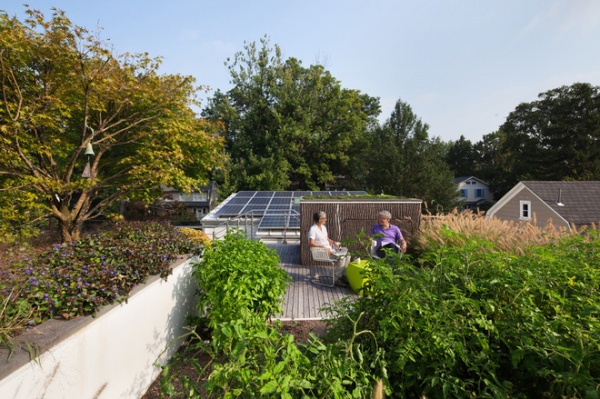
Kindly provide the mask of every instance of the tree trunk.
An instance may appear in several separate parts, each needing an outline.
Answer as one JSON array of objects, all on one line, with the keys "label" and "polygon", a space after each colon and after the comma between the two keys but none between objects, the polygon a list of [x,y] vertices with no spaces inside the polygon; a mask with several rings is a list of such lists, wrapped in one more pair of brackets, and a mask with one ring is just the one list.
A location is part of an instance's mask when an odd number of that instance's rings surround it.
[{"label": "tree trunk", "polygon": [[83,222],[67,221],[59,220],[60,231],[61,235],[61,242],[65,243],[67,242],[76,241],[80,239],[81,235],[81,231],[83,227]]}]

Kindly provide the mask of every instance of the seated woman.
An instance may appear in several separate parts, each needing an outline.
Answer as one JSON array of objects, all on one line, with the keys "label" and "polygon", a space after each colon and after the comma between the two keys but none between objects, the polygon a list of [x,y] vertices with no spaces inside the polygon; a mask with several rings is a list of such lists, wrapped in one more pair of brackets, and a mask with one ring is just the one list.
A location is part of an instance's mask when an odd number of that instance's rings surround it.
[{"label": "seated woman", "polygon": [[[328,237],[328,233],[325,224],[327,217],[326,213],[322,211],[314,213],[313,218],[314,223],[309,230],[308,234],[310,247],[319,247],[327,249],[327,253],[331,260],[336,260],[336,268],[345,268],[348,264],[350,260],[350,256],[348,256],[348,249],[341,247],[339,242],[336,242]],[[341,273],[342,275],[335,284],[342,285],[347,285],[347,280],[345,277],[345,273]]]},{"label": "seated woman", "polygon": [[308,234],[310,247],[319,247],[326,248],[329,255],[333,255],[338,258],[347,254],[347,249],[340,246],[340,243],[336,242],[328,237],[328,233],[325,224],[327,217],[326,212],[320,211],[313,214],[313,219],[314,223],[309,230]]},{"label": "seated woman", "polygon": [[402,250],[402,253],[406,252],[407,247],[407,243],[398,227],[394,225],[390,224],[391,216],[390,211],[382,211],[378,213],[378,223],[373,226],[370,233],[377,241],[376,253],[379,258],[384,258],[386,254],[386,250],[388,249],[396,253]]}]

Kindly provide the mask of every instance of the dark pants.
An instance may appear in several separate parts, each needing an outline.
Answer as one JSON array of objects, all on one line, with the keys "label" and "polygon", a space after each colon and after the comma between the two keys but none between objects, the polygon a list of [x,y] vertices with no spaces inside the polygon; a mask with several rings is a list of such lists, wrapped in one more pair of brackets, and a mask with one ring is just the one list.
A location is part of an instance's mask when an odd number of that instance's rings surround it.
[{"label": "dark pants", "polygon": [[381,258],[384,258],[386,254],[386,250],[390,250],[397,254],[398,254],[399,248],[395,244],[389,243],[384,245],[376,251],[377,256]]}]

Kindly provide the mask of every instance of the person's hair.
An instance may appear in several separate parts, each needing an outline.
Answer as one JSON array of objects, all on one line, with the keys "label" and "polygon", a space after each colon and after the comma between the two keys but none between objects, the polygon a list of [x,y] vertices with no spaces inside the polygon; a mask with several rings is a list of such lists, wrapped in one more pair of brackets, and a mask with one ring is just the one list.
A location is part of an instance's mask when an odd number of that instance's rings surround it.
[{"label": "person's hair", "polygon": [[313,221],[316,223],[319,222],[320,218],[326,216],[326,213],[324,211],[321,211],[314,213],[313,217]]},{"label": "person's hair", "polygon": [[392,216],[391,213],[389,211],[383,210],[378,213],[378,217],[381,216],[386,219],[390,219],[390,221]]}]

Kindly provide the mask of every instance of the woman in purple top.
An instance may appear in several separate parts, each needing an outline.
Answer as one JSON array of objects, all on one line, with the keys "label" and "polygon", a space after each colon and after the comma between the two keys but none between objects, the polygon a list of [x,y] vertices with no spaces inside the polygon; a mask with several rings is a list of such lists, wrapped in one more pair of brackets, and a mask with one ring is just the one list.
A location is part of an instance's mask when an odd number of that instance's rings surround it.
[{"label": "woman in purple top", "polygon": [[377,241],[376,253],[378,257],[382,258],[385,257],[385,249],[390,249],[396,253],[400,250],[404,253],[407,248],[407,244],[400,230],[397,226],[390,224],[391,216],[390,211],[382,211],[378,213],[378,223],[373,226],[370,233]]}]

